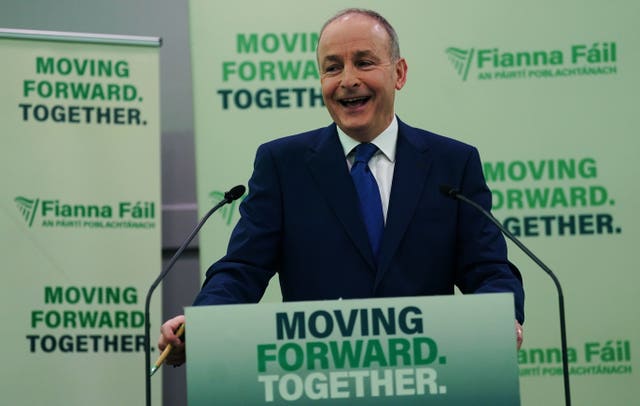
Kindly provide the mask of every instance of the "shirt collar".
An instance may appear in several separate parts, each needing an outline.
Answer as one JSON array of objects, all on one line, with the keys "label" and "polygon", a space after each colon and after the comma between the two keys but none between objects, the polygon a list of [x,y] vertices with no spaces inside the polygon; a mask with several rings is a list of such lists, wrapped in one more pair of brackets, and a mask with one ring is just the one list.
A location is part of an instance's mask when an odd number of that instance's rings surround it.
[{"label": "shirt collar", "polygon": [[[378,147],[378,148],[390,162],[394,162],[395,160],[397,138],[398,136],[398,124],[396,116],[394,115],[393,119],[389,126],[380,134],[375,137],[371,142]],[[338,125],[337,127],[338,136],[344,151],[345,157],[348,157],[352,152],[354,148],[361,143],[348,136]]]}]

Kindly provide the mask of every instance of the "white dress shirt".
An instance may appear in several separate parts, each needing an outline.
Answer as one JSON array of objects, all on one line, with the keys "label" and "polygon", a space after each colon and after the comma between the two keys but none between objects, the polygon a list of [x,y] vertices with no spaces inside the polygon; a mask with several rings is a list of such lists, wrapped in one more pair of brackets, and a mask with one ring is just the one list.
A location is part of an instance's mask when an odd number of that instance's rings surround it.
[{"label": "white dress shirt", "polygon": [[[370,160],[368,165],[375,179],[379,189],[382,203],[384,220],[386,225],[387,214],[394,171],[396,150],[396,145],[398,134],[398,124],[395,115],[389,126],[380,134],[374,138],[371,142],[378,147],[378,150]],[[354,159],[354,150],[360,143],[350,137],[338,127],[337,129],[339,138],[343,148],[349,169],[351,169]]]}]

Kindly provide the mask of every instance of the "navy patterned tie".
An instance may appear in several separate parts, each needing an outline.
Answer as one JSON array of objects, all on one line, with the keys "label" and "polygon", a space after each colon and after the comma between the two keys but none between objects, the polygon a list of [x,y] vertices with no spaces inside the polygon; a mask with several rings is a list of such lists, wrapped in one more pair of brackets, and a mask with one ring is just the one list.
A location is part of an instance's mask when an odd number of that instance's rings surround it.
[{"label": "navy patterned tie", "polygon": [[368,143],[362,143],[357,146],[355,150],[355,157],[354,162],[351,168],[351,174],[360,202],[360,206],[364,221],[369,237],[370,245],[375,258],[377,261],[384,226],[384,222],[381,198],[378,186],[375,179],[368,166],[368,162],[378,149],[374,144]]}]

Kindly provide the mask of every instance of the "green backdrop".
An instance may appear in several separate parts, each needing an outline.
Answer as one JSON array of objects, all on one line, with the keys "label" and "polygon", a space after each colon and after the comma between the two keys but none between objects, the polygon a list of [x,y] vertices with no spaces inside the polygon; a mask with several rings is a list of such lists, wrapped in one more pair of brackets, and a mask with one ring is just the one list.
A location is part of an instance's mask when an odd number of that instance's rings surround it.
[{"label": "green backdrop", "polygon": [[[633,2],[551,1],[517,4],[508,0],[468,1],[352,1],[348,5],[377,9],[396,27],[408,66],[408,82],[397,98],[397,114],[407,122],[478,146],[485,165],[485,174],[494,194],[494,213],[555,271],[565,290],[572,379],[572,393],[575,404],[604,405],[628,405],[640,396],[637,358],[631,358],[640,341],[640,317],[635,304],[640,284],[633,254],[640,227],[634,208],[640,207],[640,191],[634,183],[640,172],[634,158],[638,150],[636,117],[640,52],[637,29],[640,6]],[[318,29],[326,19],[345,6],[345,2],[243,1],[223,4],[196,0],[190,2],[198,197],[201,214],[221,198],[219,193],[236,184],[248,182],[256,147],[265,141],[328,124],[331,120],[319,100],[319,81],[313,67]],[[549,278],[512,245],[509,256],[523,272],[527,297],[526,339],[520,354],[520,387],[523,405],[563,404],[556,290]],[[234,205],[205,229],[200,239],[203,270],[224,253],[229,234],[239,215]],[[267,300],[278,299],[277,290],[270,290]]]}]

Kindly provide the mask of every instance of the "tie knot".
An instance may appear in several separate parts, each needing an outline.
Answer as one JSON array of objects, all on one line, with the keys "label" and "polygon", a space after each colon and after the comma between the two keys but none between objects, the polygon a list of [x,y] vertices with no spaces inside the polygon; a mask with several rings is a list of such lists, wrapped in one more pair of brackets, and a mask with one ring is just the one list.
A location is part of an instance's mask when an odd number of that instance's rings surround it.
[{"label": "tie knot", "polygon": [[378,149],[378,147],[371,143],[360,143],[355,149],[355,155],[354,162],[361,162],[367,164],[368,162]]}]

